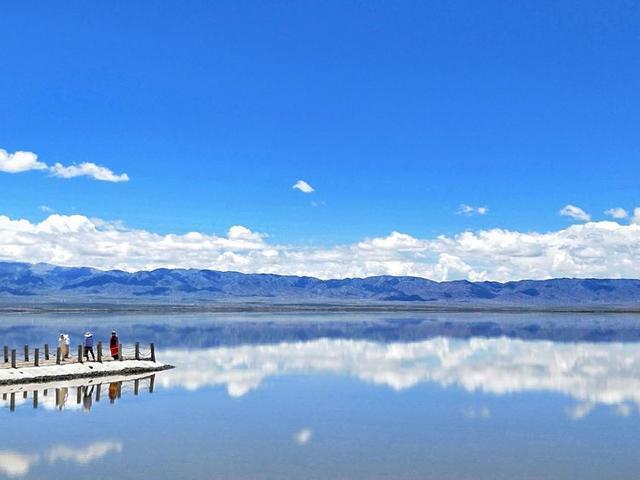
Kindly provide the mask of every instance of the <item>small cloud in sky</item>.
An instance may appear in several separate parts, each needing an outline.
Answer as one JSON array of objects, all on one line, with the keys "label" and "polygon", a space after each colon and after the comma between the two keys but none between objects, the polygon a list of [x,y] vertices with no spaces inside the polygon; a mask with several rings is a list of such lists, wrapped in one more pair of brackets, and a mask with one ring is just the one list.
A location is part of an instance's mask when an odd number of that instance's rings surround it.
[{"label": "small cloud in sky", "polygon": [[292,188],[300,191],[307,194],[312,193],[316,190],[310,185],[310,184],[303,180],[298,180],[293,186]]},{"label": "small cloud in sky", "polygon": [[10,153],[3,149],[0,149],[0,172],[11,173],[19,173],[32,170],[42,170],[47,169],[47,165],[45,163],[38,161],[36,153],[24,151],[17,151],[13,153]]},{"label": "small cloud in sky", "polygon": [[633,215],[631,218],[631,223],[636,224],[640,224],[640,207],[636,207],[633,211]]},{"label": "small cloud in sky", "polygon": [[53,213],[54,211],[54,209],[46,205],[42,205],[38,208],[43,212],[48,213]]},{"label": "small cloud in sky", "polygon": [[324,201],[312,201],[311,204],[312,207],[316,207],[323,206],[326,204]]},{"label": "small cloud in sky", "polygon": [[299,431],[293,435],[294,440],[297,444],[302,446],[307,444],[311,439],[313,434],[312,430],[308,428],[304,428]]},{"label": "small cloud in sky", "polygon": [[38,160],[38,156],[35,153],[26,151],[18,151],[10,153],[3,149],[0,149],[0,172],[15,174],[35,170],[50,172],[53,176],[66,179],[85,176],[101,181],[114,182],[125,182],[129,181],[129,176],[125,173],[117,174],[108,168],[91,162],[84,162],[77,165],[72,165],[66,166],[56,162],[52,167]]},{"label": "small cloud in sky", "polygon": [[591,221],[591,216],[586,212],[582,209],[576,206],[568,204],[560,210],[559,213],[562,216],[566,216],[580,221],[587,222]]},{"label": "small cloud in sky", "polygon": [[484,206],[477,207],[465,204],[462,204],[458,207],[457,214],[462,214],[470,216],[475,214],[479,215],[483,215],[487,214],[489,210],[488,207]]},{"label": "small cloud in sky", "polygon": [[87,176],[98,180],[112,182],[125,182],[129,181],[129,177],[126,173],[120,174],[116,174],[109,169],[91,162],[84,162],[78,165],[73,165],[65,166],[59,163],[57,163],[50,168],[50,170],[54,176],[67,179],[83,176]]},{"label": "small cloud in sky", "polygon": [[628,217],[628,211],[622,208],[613,208],[606,210],[604,213],[609,216],[616,219],[623,219]]},{"label": "small cloud in sky", "polygon": [[569,418],[573,420],[580,420],[584,418],[592,411],[595,406],[594,402],[587,401],[580,403],[566,409],[566,412]]}]

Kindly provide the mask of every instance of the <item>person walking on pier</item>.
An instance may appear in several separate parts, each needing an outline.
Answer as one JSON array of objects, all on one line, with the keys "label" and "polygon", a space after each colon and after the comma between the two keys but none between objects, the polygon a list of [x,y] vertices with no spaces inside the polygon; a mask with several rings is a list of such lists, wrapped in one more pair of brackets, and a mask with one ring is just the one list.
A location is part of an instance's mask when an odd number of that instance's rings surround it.
[{"label": "person walking on pier", "polygon": [[93,336],[91,332],[87,331],[84,336],[84,355],[88,362],[89,358],[89,353],[90,353],[93,361],[95,361],[95,357],[93,349]]},{"label": "person walking on pier", "polygon": [[110,341],[110,349],[112,357],[115,361],[119,359],[119,340],[116,332],[115,329],[112,333]]}]

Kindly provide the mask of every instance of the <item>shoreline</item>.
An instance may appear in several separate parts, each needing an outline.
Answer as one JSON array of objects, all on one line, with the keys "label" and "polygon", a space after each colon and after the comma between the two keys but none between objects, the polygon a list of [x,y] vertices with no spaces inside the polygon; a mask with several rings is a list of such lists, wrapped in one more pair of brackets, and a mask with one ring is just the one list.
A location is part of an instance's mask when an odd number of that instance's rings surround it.
[{"label": "shoreline", "polygon": [[503,306],[481,305],[416,305],[400,304],[390,305],[368,304],[236,304],[224,304],[190,305],[162,304],[125,304],[121,305],[105,304],[88,305],[84,304],[70,305],[51,304],[33,305],[0,305],[0,314],[93,313],[614,313],[627,314],[640,313],[640,306],[582,306],[578,305],[568,306]]}]

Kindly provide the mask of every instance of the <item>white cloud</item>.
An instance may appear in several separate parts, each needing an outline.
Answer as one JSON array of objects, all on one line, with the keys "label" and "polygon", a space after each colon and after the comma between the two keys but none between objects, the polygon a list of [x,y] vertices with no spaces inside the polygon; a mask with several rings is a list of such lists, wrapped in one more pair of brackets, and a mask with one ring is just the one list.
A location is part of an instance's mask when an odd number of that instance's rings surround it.
[{"label": "white cloud", "polygon": [[295,442],[299,445],[301,446],[305,445],[309,442],[312,437],[312,433],[314,432],[308,428],[304,428],[299,431],[295,433],[293,437]]},{"label": "white cloud", "polygon": [[559,211],[560,215],[569,217],[580,221],[587,222],[591,221],[591,216],[586,212],[582,209],[574,205],[568,204]]},{"label": "white cloud", "polygon": [[78,165],[63,166],[62,164],[58,163],[49,168],[54,176],[68,179],[83,176],[87,176],[98,180],[112,182],[126,182],[130,180],[126,173],[120,174],[116,174],[106,167],[100,166],[90,162],[84,162]]},{"label": "white cloud", "polygon": [[82,176],[90,177],[100,181],[117,182],[126,182],[130,180],[126,173],[116,174],[106,167],[97,165],[91,162],[84,162],[78,165],[73,165],[65,166],[60,163],[55,163],[52,167],[40,161],[35,153],[26,151],[17,151],[14,153],[10,153],[0,148],[0,172],[11,173],[19,173],[32,170],[48,170],[53,176],[67,179]]},{"label": "white cloud", "polygon": [[636,207],[633,211],[633,215],[631,219],[631,223],[636,224],[640,224],[640,207]]},{"label": "white cloud", "polygon": [[54,209],[46,205],[42,205],[38,208],[43,212],[48,213],[53,213],[54,211]]},{"label": "white cloud", "polygon": [[120,222],[91,219],[85,216],[53,214],[39,223],[15,219],[0,215],[0,260],[49,263],[64,266],[87,266],[96,268],[132,271],[160,268],[203,268],[244,272],[304,275],[326,278],[358,277],[387,274],[417,276],[440,281],[457,279],[507,281],[521,279],[543,279],[556,277],[583,277],[636,278],[640,269],[640,224],[623,225],[612,221],[594,222],[572,225],[560,230],[542,233],[494,229],[463,232],[457,235],[419,238],[400,232],[391,232],[388,236],[368,238],[356,243],[329,247],[314,247],[271,243],[268,236],[239,225],[231,227],[225,236],[196,232],[163,235],[144,230],[128,228]]},{"label": "white cloud", "polygon": [[300,191],[307,194],[312,193],[316,190],[309,184],[306,181],[302,180],[298,180],[293,186],[292,188]]},{"label": "white cloud", "polygon": [[480,215],[484,215],[488,213],[489,209],[485,206],[476,207],[465,204],[461,204],[456,212],[458,214],[462,214],[470,216],[476,214]]},{"label": "white cloud", "polygon": [[13,153],[10,153],[3,149],[0,149],[0,172],[11,173],[18,173],[33,170],[43,170],[47,168],[46,164],[37,160],[37,156],[34,152],[21,151],[17,151]]},{"label": "white cloud", "polygon": [[613,208],[606,210],[604,213],[609,216],[616,219],[623,219],[628,217],[628,213],[625,209],[621,208]]},{"label": "white cloud", "polygon": [[[178,367],[164,373],[156,379],[165,387],[194,389],[219,386],[225,388],[230,396],[237,397],[249,394],[269,378],[305,375],[335,375],[352,377],[368,383],[402,391],[426,383],[434,383],[444,388],[457,387],[469,392],[489,393],[497,396],[529,392],[548,392],[564,394],[577,403],[568,413],[571,418],[582,418],[598,405],[631,412],[630,406],[640,407],[640,351],[635,343],[613,342],[606,343],[533,341],[503,337],[459,339],[439,337],[422,341],[406,343],[381,343],[370,341],[326,338],[305,342],[288,342],[264,345],[248,345],[202,349],[191,349],[187,352],[179,349],[163,350],[163,360]],[[465,409],[462,414],[469,418],[486,419],[492,414],[486,406]],[[304,429],[298,433],[303,440],[307,435]]]}]

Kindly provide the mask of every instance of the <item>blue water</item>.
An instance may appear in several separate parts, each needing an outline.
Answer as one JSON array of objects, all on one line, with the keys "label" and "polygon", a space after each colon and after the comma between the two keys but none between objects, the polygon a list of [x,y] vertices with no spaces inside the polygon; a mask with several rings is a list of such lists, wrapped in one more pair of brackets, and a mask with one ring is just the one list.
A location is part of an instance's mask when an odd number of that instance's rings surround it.
[{"label": "blue water", "polygon": [[232,315],[6,315],[0,319],[0,342],[12,345],[52,343],[61,330],[77,340],[85,329],[92,329],[98,341],[116,327],[123,341],[156,342],[159,360],[176,364],[176,369],[156,375],[152,394],[147,379],[140,381],[138,396],[133,393],[133,381],[121,384],[121,397],[109,401],[109,384],[103,384],[101,401],[95,401],[95,387],[88,410],[83,388],[79,405],[75,387],[68,387],[65,405],[55,401],[55,388],[38,394],[38,408],[33,408],[33,394],[17,395],[15,411],[10,411],[9,402],[0,400],[0,477],[39,478],[83,475],[98,478],[287,479],[291,478],[374,479],[636,479],[640,470],[640,415],[640,318],[632,316],[548,315]]}]

